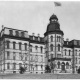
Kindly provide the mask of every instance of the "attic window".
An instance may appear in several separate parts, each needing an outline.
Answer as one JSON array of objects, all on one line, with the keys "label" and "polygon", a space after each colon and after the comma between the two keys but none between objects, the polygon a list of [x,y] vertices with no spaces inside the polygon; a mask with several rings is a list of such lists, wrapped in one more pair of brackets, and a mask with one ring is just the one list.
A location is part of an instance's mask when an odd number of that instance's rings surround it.
[{"label": "attic window", "polygon": [[24,32],[21,32],[21,37],[24,37]]},{"label": "attic window", "polygon": [[9,34],[12,35],[13,35],[13,30],[9,30]]},{"label": "attic window", "polygon": [[19,36],[19,32],[17,30],[16,32],[16,36]]}]

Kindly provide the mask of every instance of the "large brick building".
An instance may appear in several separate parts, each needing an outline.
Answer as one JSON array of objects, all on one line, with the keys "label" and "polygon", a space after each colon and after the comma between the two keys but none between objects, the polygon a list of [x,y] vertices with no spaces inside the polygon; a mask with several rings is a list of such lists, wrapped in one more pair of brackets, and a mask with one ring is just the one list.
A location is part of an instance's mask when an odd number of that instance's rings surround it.
[{"label": "large brick building", "polygon": [[60,28],[60,24],[59,24],[57,16],[53,14],[50,18],[49,20],[50,20],[49,24],[48,24],[46,32],[44,33],[44,37],[40,37],[39,33],[38,36],[35,36],[34,33],[31,35],[28,34],[28,31],[26,31],[15,29],[4,27],[2,29],[0,33],[1,37],[0,35],[0,71],[6,73],[10,73],[19,72],[19,67],[22,66],[26,67],[26,72],[29,73],[44,73],[46,71],[45,68],[47,64],[51,70],[51,72],[58,73],[76,73],[76,72],[80,65],[80,40],[73,40],[69,41],[69,40],[64,41],[64,34],[62,30]]}]

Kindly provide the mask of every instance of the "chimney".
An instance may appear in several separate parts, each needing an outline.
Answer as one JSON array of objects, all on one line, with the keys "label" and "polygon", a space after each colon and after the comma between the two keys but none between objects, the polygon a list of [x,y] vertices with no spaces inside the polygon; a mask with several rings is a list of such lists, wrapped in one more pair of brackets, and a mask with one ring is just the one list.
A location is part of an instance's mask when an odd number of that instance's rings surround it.
[{"label": "chimney", "polygon": [[2,29],[4,29],[4,25],[2,25]]},{"label": "chimney", "polygon": [[32,36],[35,36],[35,33],[32,33]]},{"label": "chimney", "polygon": [[40,34],[38,34],[38,37],[40,37]]},{"label": "chimney", "polygon": [[66,42],[67,40],[67,44],[68,46],[69,39],[67,37]]},{"label": "chimney", "polygon": [[69,38],[67,38],[66,41],[69,41]]}]

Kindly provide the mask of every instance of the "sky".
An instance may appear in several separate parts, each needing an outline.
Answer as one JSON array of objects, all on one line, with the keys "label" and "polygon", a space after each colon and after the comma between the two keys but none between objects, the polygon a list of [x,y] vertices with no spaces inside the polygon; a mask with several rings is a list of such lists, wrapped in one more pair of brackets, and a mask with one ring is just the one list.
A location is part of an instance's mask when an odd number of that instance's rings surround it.
[{"label": "sky", "polygon": [[54,5],[54,1],[0,1],[0,30],[2,29],[2,25],[4,25],[4,27],[7,27],[17,29],[24,30],[28,31],[29,36],[30,35],[34,32],[36,37],[38,33],[39,33],[41,37],[44,37],[44,33],[46,32],[47,26],[49,24],[49,20],[50,16],[54,13],[58,17],[60,25],[60,29],[64,32],[64,40],[66,40],[66,38],[69,38],[69,40],[75,39],[80,40],[80,1],[58,1],[62,4],[61,5],[60,7],[55,7]]}]

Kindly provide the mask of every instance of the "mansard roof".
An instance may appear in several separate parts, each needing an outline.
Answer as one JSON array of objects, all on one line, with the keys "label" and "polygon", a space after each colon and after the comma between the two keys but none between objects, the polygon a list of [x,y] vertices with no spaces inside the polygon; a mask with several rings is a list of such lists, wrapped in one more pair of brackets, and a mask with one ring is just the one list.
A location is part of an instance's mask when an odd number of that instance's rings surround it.
[{"label": "mansard roof", "polygon": [[[35,43],[35,42],[38,43],[44,44],[44,38],[42,37],[35,36],[29,35],[30,41],[30,42]],[[34,40],[33,38],[34,36]],[[39,38],[39,39],[38,40],[38,38]]]},{"label": "mansard roof", "polygon": [[50,20],[49,18],[50,22],[47,27],[46,33],[44,33],[45,37],[47,34],[51,34],[52,32],[55,33],[61,34],[64,35],[63,31],[61,30],[60,29],[60,24],[59,24],[57,16],[53,14],[50,18]]},{"label": "mansard roof", "polygon": [[63,47],[73,48],[74,47],[76,48],[80,48],[80,40],[76,40],[74,39],[70,41],[64,41],[64,43]]}]

